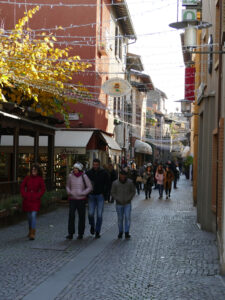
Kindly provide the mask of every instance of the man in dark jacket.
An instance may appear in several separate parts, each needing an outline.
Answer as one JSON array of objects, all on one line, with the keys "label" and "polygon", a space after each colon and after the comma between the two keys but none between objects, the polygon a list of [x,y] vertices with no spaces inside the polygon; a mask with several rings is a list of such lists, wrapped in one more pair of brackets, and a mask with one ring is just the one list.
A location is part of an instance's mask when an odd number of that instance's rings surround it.
[{"label": "man in dark jacket", "polygon": [[[89,195],[88,198],[88,204],[89,210],[88,214],[89,220],[90,227],[91,225],[90,232],[91,234],[95,234],[95,238],[100,238],[100,234],[102,222],[102,218],[104,203],[104,195],[108,195],[109,185],[109,175],[104,169],[100,168],[100,160],[98,159],[94,159],[93,162],[93,168],[86,172],[86,174],[92,182],[93,190]],[[97,207],[97,219],[95,224],[95,210]]]}]

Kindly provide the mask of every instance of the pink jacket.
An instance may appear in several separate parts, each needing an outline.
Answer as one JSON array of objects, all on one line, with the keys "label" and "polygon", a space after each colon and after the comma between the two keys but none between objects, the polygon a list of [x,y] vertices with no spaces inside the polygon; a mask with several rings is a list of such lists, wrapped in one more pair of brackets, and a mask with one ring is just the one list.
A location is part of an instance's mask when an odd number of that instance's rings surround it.
[{"label": "pink jacket", "polygon": [[164,181],[164,172],[161,174],[157,172],[156,171],[155,177],[157,181],[157,184],[163,185]]},{"label": "pink jacket", "polygon": [[[92,185],[90,180],[86,174],[80,175],[79,177],[75,176],[73,172],[71,172],[68,177],[67,183],[66,185],[66,189],[69,199],[80,200],[85,200],[87,196],[92,190]],[[86,184],[86,188],[85,186]]]}]

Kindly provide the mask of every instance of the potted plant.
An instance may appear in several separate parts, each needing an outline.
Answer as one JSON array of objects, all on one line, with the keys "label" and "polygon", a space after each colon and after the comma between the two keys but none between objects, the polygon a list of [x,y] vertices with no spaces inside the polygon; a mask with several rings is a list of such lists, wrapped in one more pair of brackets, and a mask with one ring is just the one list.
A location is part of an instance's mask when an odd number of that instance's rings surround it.
[{"label": "potted plant", "polygon": [[184,165],[183,163],[184,167],[184,172],[187,180],[188,179],[190,178],[190,167],[193,163],[193,157],[191,156],[187,156],[185,160],[184,161]]}]

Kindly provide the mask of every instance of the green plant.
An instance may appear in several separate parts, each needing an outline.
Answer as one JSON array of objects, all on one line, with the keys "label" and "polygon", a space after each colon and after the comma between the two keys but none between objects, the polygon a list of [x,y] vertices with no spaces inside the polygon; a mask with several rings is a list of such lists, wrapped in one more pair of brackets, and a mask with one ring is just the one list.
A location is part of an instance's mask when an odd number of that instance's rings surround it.
[{"label": "green plant", "polygon": [[193,157],[191,156],[187,156],[185,160],[184,161],[184,166],[187,167],[188,167],[193,164]]}]

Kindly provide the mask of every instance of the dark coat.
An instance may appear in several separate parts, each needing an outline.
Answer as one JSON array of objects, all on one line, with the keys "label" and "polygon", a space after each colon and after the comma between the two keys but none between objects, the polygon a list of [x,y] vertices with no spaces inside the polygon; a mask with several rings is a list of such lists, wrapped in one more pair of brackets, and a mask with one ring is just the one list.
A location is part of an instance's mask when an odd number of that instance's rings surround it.
[{"label": "dark coat", "polygon": [[172,182],[174,179],[174,175],[172,170],[168,170],[170,171],[165,171],[164,182],[164,187],[166,190],[166,184],[168,184],[168,188],[171,189],[172,183]]},{"label": "dark coat", "polygon": [[86,174],[89,178],[91,181],[93,188],[93,192],[92,190],[91,194],[102,194],[105,196],[108,194],[110,185],[110,181],[109,174],[104,169],[100,168],[98,170],[94,170],[93,168],[86,172]]},{"label": "dark coat", "polygon": [[34,176],[30,175],[32,176],[26,176],[23,181],[20,188],[20,191],[23,198],[23,210],[27,212],[35,211],[39,211],[41,202],[41,198],[43,195],[45,191],[45,184],[43,178],[40,176]]}]

